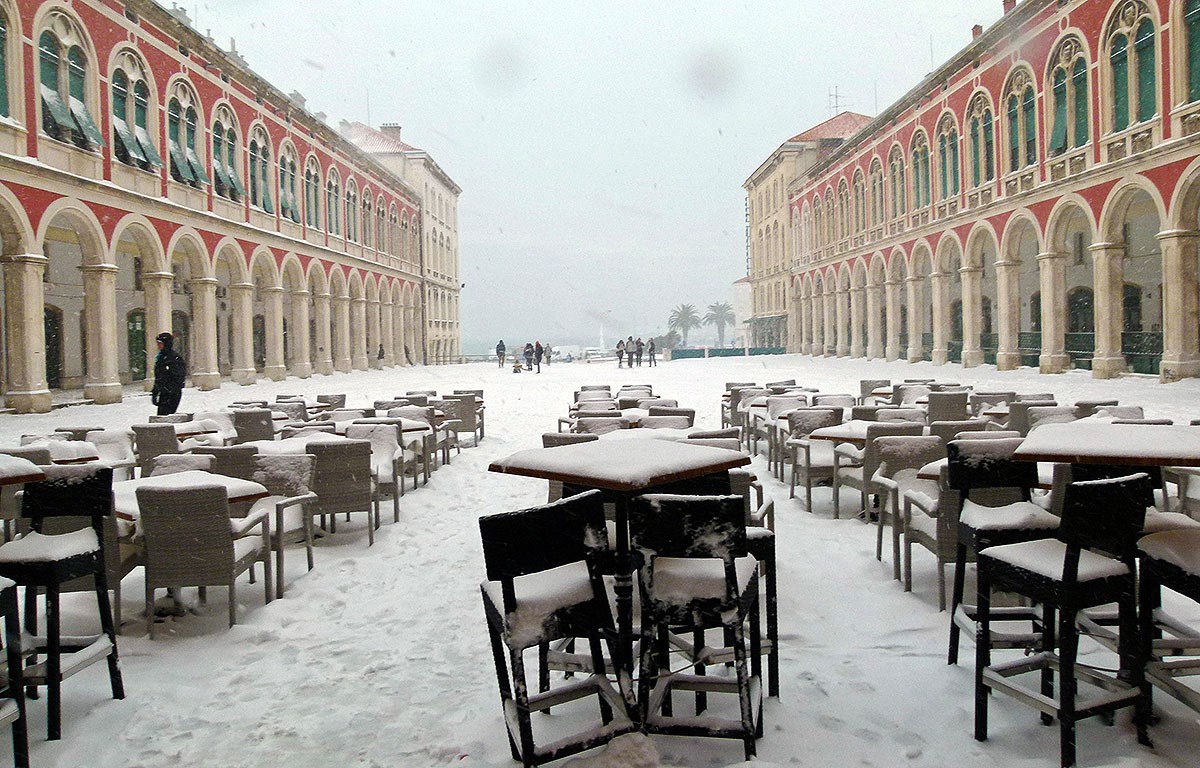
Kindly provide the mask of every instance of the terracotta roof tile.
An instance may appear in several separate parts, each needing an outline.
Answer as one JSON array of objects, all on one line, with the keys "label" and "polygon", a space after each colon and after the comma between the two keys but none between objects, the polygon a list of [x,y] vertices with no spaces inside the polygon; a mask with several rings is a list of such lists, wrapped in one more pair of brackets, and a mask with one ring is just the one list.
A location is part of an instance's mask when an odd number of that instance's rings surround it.
[{"label": "terracotta roof tile", "polygon": [[414,151],[420,150],[384,132],[359,122],[355,121],[347,123],[342,131],[343,136],[362,150],[369,153],[392,153]]},{"label": "terracotta roof tile", "polygon": [[846,111],[839,114],[789,139],[789,142],[796,142],[815,141],[831,139],[847,139],[871,122],[873,118],[862,114]]}]

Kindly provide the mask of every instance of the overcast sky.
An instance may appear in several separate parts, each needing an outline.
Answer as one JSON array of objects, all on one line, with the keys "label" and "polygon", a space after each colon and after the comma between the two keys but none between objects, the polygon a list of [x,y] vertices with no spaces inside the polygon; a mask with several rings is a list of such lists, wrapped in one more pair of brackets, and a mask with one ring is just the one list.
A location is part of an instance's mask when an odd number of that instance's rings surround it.
[{"label": "overcast sky", "polygon": [[830,117],[829,91],[836,86],[846,109],[874,115],[909,90],[929,71],[969,43],[972,24],[992,25],[1001,15],[1001,0],[791,0],[747,2],[556,1],[487,3],[452,0],[339,0],[335,3],[297,3],[293,0],[193,0],[184,3],[196,27],[227,48],[232,36],[251,67],[286,93],[297,89],[335,128],[340,119],[402,124],[406,142],[427,150],[460,186],[459,224],[464,352],[483,352],[502,336],[510,346],[527,341],[597,344],[603,321],[606,339],[663,333],[672,306],[732,301],[731,283],[746,273],[743,181],[785,139]]}]

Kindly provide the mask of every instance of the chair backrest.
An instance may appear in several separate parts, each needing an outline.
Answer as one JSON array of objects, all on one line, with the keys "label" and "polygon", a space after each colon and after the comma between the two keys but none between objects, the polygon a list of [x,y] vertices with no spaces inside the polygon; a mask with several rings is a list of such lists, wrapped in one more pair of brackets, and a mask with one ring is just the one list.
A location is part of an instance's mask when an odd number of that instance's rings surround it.
[{"label": "chair backrest", "polygon": [[1052,402],[1056,400],[1055,394],[1047,392],[1045,393],[1018,393],[1016,397],[1016,402],[1025,401],[1035,401]]},{"label": "chair backrest", "polygon": [[437,390],[410,390],[406,392],[406,397],[410,395],[425,395],[429,397],[437,397]]},{"label": "chair backrest", "polygon": [[484,389],[453,389],[454,394],[463,395],[472,395],[481,400],[484,398]]},{"label": "chair backrest", "polygon": [[305,422],[309,419],[307,408],[304,402],[300,401],[278,401],[271,406],[272,410],[284,413],[293,421]]},{"label": "chair backrest", "polygon": [[237,446],[198,446],[192,449],[191,456],[207,455],[212,457],[210,472],[217,474],[249,480],[255,470],[255,459],[258,454],[257,447],[249,445]]},{"label": "chair backrest", "polygon": [[289,426],[285,426],[280,433],[281,438],[286,439],[292,437],[296,437],[321,433],[336,433],[336,425],[331,422],[314,422],[301,427]]},{"label": "chair backrest", "polygon": [[575,393],[575,402],[594,401],[609,401],[613,400],[613,395],[606,389],[602,390],[580,390]]},{"label": "chair backrest", "polygon": [[948,443],[961,433],[972,432],[981,432],[986,429],[988,422],[981,419],[963,419],[965,420],[931,422],[928,429],[929,433],[942,439],[943,444]]},{"label": "chair backrest", "polygon": [[1009,439],[968,439],[951,441],[947,446],[948,467],[947,480],[950,487],[960,492],[965,500],[972,490],[991,488],[1016,488],[1023,499],[1029,500],[1031,491],[1038,483],[1037,464],[1033,462],[1016,460],[1013,455],[1016,449],[1022,442],[1021,438]]},{"label": "chair backrest", "polygon": [[576,418],[597,418],[620,417],[620,412],[614,408],[610,410],[606,409],[594,409],[590,408],[581,408],[573,413]]},{"label": "chair backrest", "polygon": [[94,464],[77,465],[50,465],[43,468],[46,476],[44,480],[25,483],[21,501],[21,516],[29,519],[31,529],[43,532],[43,523],[47,518],[64,517],[87,517],[98,536],[102,541],[104,518],[112,514],[112,493],[113,473],[112,468]]},{"label": "chair backrest", "polygon": [[928,394],[927,417],[929,422],[962,420],[968,417],[967,410],[969,393],[965,391],[933,391]]},{"label": "chair backrest", "polygon": [[731,438],[698,438],[694,439],[689,435],[689,444],[694,444],[736,451],[741,451],[741,443],[739,439],[735,437]]},{"label": "chair backrest", "polygon": [[449,398],[439,402],[438,406],[444,413],[447,419],[453,419],[459,422],[458,431],[464,433],[473,433],[478,429],[476,407],[473,399]]},{"label": "chair backrest", "polygon": [[969,403],[972,415],[978,415],[982,411],[998,405],[1011,403],[1016,400],[1016,395],[1015,391],[976,391],[970,394]]},{"label": "chair backrest", "polygon": [[1030,428],[1029,409],[1036,407],[1056,407],[1057,403],[1052,400],[1047,401],[1017,400],[1009,403],[1009,415],[1007,425],[1008,429],[1019,432],[1022,436],[1027,435]]},{"label": "chair backrest", "polygon": [[373,403],[373,407],[376,412],[381,411],[385,412],[390,409],[410,405],[411,401],[405,398],[392,398],[394,399],[376,400]]},{"label": "chair backrest", "polygon": [[767,396],[767,404],[766,415],[768,421],[773,421],[778,418],[784,413],[795,408],[808,406],[808,398],[806,394],[799,393],[797,394]]},{"label": "chair backrest", "polygon": [[276,402],[285,401],[297,401],[295,400],[303,401],[303,396],[297,393],[276,393]]},{"label": "chair backrest", "polygon": [[1023,437],[1018,432],[1011,430],[989,430],[985,429],[974,431],[968,430],[956,434],[953,439],[979,440],[994,439],[998,440],[1003,439],[1011,439]]},{"label": "chair backrest", "polygon": [[548,448],[593,441],[599,439],[599,435],[591,433],[576,433],[548,432],[542,434],[542,444],[544,448]]},{"label": "chair backrest", "polygon": [[687,418],[689,427],[694,426],[696,412],[695,409],[689,408],[672,407],[653,405],[648,408],[648,415],[653,416],[682,416]]},{"label": "chair backrest", "polygon": [[157,586],[221,585],[229,582],[233,560],[233,542],[226,489],[219,485],[202,485],[185,488],[163,488],[143,487],[136,490],[140,525],[145,545],[145,567],[147,584]]},{"label": "chair backrest", "polygon": [[746,542],[744,499],[739,495],[700,496],[652,493],[634,497],[630,503],[629,522],[631,547],[644,554],[646,565],[652,568],[655,557],[684,558],[719,558],[731,569],[734,559],[747,555]]},{"label": "chair backrest", "polygon": [[743,397],[755,397],[767,391],[753,386],[749,387],[734,387],[729,390],[730,394],[729,401],[729,421],[732,425],[740,427],[743,423],[743,415],[740,409],[740,404]]},{"label": "chair backrest", "polygon": [[1029,432],[1044,424],[1068,423],[1078,419],[1076,408],[1069,406],[1034,406],[1027,409]]},{"label": "chair backrest", "polygon": [[576,402],[574,410],[577,414],[579,411],[606,412],[615,412],[619,410],[617,400],[587,400]]},{"label": "chair backrest", "polygon": [[216,410],[214,411],[206,411],[196,412],[194,416],[194,420],[199,421],[210,421],[216,424],[220,435],[232,438],[237,434],[233,424],[232,412],[228,410]]},{"label": "chair backrest", "polygon": [[22,446],[20,447],[12,447],[0,448],[0,454],[4,454],[26,459],[37,465],[51,465],[51,460],[49,448],[37,446]]},{"label": "chair backrest", "polygon": [[72,439],[70,433],[64,432],[52,432],[45,434],[22,434],[20,438],[20,445],[23,446],[34,444],[43,444],[49,441],[55,441],[68,442]]},{"label": "chair backrest", "polygon": [[367,413],[366,409],[337,408],[326,411],[326,420],[334,422],[351,421],[367,417]]},{"label": "chair backrest", "polygon": [[272,410],[265,408],[254,408],[237,410],[233,412],[233,422],[237,436],[234,443],[242,443],[257,440],[274,440],[274,432]]},{"label": "chair backrest", "polygon": [[927,383],[914,383],[905,381],[906,383],[894,385],[891,401],[890,405],[910,405],[914,403],[918,400],[925,397],[932,392],[932,387]]},{"label": "chair backrest", "polygon": [[85,440],[93,444],[101,461],[128,461],[135,458],[133,447],[133,434],[130,430],[110,429],[91,430],[86,433]]},{"label": "chair backrest", "polygon": [[269,406],[269,402],[266,400],[254,399],[244,399],[244,400],[231,401],[230,407],[234,409],[250,407],[253,408],[264,408]]},{"label": "chair backrest", "polygon": [[656,397],[652,398],[645,398],[637,401],[636,407],[646,409],[654,406],[669,407],[678,407],[678,401],[674,399]]},{"label": "chair backrest", "polygon": [[638,407],[638,403],[642,400],[651,398],[649,393],[636,392],[631,394],[628,393],[619,395],[616,399],[617,404],[619,409],[633,408]]},{"label": "chair backrest", "polygon": [[611,386],[607,384],[600,385],[580,385],[579,391],[599,391],[608,392],[611,390]]},{"label": "chair backrest", "polygon": [[1126,405],[1117,405],[1115,406],[1103,406],[1097,407],[1093,415],[1100,417],[1107,417],[1115,419],[1142,419],[1146,417],[1142,406]]},{"label": "chair backrest", "polygon": [[870,421],[876,421],[878,412],[883,409],[894,407],[889,405],[868,404],[870,405],[856,405],[851,408],[851,420]]},{"label": "chair backrest", "polygon": [[868,424],[866,430],[866,441],[864,445],[862,464],[862,475],[864,479],[870,479],[878,468],[879,460],[877,441],[883,436],[919,436],[923,434],[924,428],[922,424],[906,421],[893,421]]},{"label": "chair backrest", "polygon": [[765,388],[770,389],[774,387],[787,387],[796,385],[796,379],[789,379],[765,383]]},{"label": "chair backrest", "polygon": [[372,503],[372,446],[368,440],[347,440],[336,442],[311,442],[306,448],[307,452],[314,456],[315,462],[312,490],[318,495],[316,509],[322,514],[362,511],[370,508]]},{"label": "chair backrest", "polygon": [[341,408],[345,406],[346,400],[346,394],[318,394],[316,397],[317,402],[329,404],[331,408]]},{"label": "chair backrest", "polygon": [[729,438],[738,439],[740,432],[739,428],[734,427],[714,430],[702,430],[689,433],[688,439],[718,439]]},{"label": "chair backrest", "polygon": [[649,428],[653,429],[658,428],[687,429],[690,425],[690,420],[685,416],[659,415],[642,417],[639,421],[640,428]]},{"label": "chair backrest", "polygon": [[347,427],[345,435],[348,439],[357,440],[366,440],[371,446],[372,468],[377,477],[384,476],[391,478],[393,469],[393,461],[395,454],[400,447],[400,427],[395,424],[352,424]]},{"label": "chair backrest", "polygon": [[435,409],[430,406],[424,406],[411,405],[389,409],[387,413],[387,417],[392,418],[403,418],[418,421],[422,421],[432,428],[436,425],[436,420]]},{"label": "chair backrest", "polygon": [[724,382],[724,392],[732,394],[732,390],[736,388],[751,387],[755,387],[758,385],[754,382]]},{"label": "chair backrest", "polygon": [[1078,418],[1085,418],[1089,416],[1094,415],[1099,408],[1115,406],[1119,405],[1118,399],[1101,399],[1099,400],[1080,400],[1075,403]]},{"label": "chair backrest", "polygon": [[591,433],[599,435],[620,429],[628,429],[631,425],[630,420],[622,417],[587,417],[576,420],[572,431],[583,433]]},{"label": "chair backrest", "polygon": [[789,432],[791,438],[798,438],[805,437],[814,430],[820,428],[839,425],[843,420],[843,412],[841,408],[810,407],[792,410],[788,414]]},{"label": "chair backrest", "polygon": [[132,425],[131,429],[135,436],[135,447],[137,454],[138,467],[142,473],[148,472],[153,459],[162,454],[168,454],[179,453],[180,448],[175,429],[171,424],[147,424],[143,425]]},{"label": "chair backrest", "polygon": [[1143,532],[1146,508],[1153,503],[1153,480],[1143,471],[1110,478],[1072,481],[1065,490],[1061,523],[1056,536],[1068,546],[1066,573],[1073,574],[1076,569],[1080,549],[1092,549],[1111,555],[1132,564],[1137,542]]},{"label": "chair backrest", "polygon": [[1142,425],[1154,425],[1165,426],[1174,424],[1173,419],[1163,418],[1153,418],[1127,419],[1118,418],[1112,420],[1112,424]]},{"label": "chair backrest", "polygon": [[850,394],[834,393],[816,394],[810,399],[813,406],[823,406],[832,407],[851,408],[856,405],[856,397]]},{"label": "chair backrest", "polygon": [[418,406],[423,407],[429,405],[430,396],[422,393],[408,393],[403,397],[413,406]]},{"label": "chair backrest", "polygon": [[892,383],[890,379],[860,379],[860,392],[859,396],[860,402],[864,402],[877,389],[890,387]]},{"label": "chair backrest", "polygon": [[149,423],[185,423],[193,420],[193,415],[190,413],[185,413],[177,412],[177,413],[162,415],[151,415],[147,418]]},{"label": "chair backrest", "polygon": [[918,408],[896,408],[882,408],[876,412],[876,421],[881,423],[892,422],[908,422],[918,424],[925,424],[926,418],[926,413]]},{"label": "chair backrest", "polygon": [[151,463],[149,472],[143,475],[150,476],[159,476],[194,470],[212,471],[214,461],[212,455],[189,454],[162,454],[154,458]]},{"label": "chair backrest", "polygon": [[608,543],[601,491],[592,490],[546,505],[481,517],[479,521],[487,580],[504,582],[523,575],[541,572],[572,563],[589,560],[607,549]]},{"label": "chair backrest", "polygon": [[271,495],[276,496],[292,497],[302,495],[312,490],[315,459],[312,454],[278,454],[276,455],[255,455],[254,460],[254,470],[250,479],[265,486]]},{"label": "chair backrest", "polygon": [[946,456],[945,442],[938,436],[912,435],[904,436],[880,435],[874,442],[875,457],[877,462],[876,474],[890,478],[903,470],[916,469]]}]

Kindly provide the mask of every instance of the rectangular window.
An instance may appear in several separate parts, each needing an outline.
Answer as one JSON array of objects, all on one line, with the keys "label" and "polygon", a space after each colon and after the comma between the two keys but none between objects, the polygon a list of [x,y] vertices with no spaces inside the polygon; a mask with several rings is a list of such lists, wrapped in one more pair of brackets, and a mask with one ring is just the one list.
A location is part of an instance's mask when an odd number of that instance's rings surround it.
[{"label": "rectangular window", "polygon": [[1113,74],[1113,126],[1115,131],[1121,131],[1129,126],[1129,82],[1127,42],[1124,35],[1116,35],[1113,40],[1110,60]]},{"label": "rectangular window", "polygon": [[1081,58],[1076,61],[1072,75],[1072,82],[1074,93],[1074,147],[1082,147],[1087,143],[1090,137],[1087,68],[1085,60]]},{"label": "rectangular window", "polygon": [[1146,20],[1139,26],[1135,45],[1137,60],[1137,91],[1138,95],[1137,118],[1139,122],[1150,120],[1157,113],[1156,74],[1154,27],[1150,21]]},{"label": "rectangular window", "polygon": [[1067,128],[1068,117],[1067,112],[1068,103],[1066,73],[1062,68],[1055,70],[1052,93],[1054,109],[1053,124],[1050,146],[1051,155],[1057,155],[1066,151],[1068,143]]}]

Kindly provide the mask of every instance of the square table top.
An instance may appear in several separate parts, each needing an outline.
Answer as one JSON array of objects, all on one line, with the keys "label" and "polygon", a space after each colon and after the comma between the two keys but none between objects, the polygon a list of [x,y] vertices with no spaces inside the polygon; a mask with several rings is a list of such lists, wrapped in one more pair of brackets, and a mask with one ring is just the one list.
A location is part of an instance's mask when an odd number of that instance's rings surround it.
[{"label": "square table top", "polygon": [[45,479],[45,472],[32,462],[22,457],[0,454],[0,486],[12,485],[41,480]]},{"label": "square table top", "polygon": [[492,463],[488,471],[559,481],[612,491],[631,492],[675,481],[689,479],[749,464],[751,459],[744,454],[710,446],[690,445],[685,441],[651,440],[594,441],[550,448],[523,450]]},{"label": "square table top", "polygon": [[342,442],[348,439],[342,436],[325,432],[313,432],[315,433],[276,440],[265,440],[249,441],[242,445],[251,445],[255,447],[259,454],[266,455],[293,454],[302,454],[307,453],[307,444],[315,442]]},{"label": "square table top", "polygon": [[188,470],[183,472],[113,482],[114,511],[117,516],[129,520],[137,520],[139,513],[136,492],[137,488],[184,488],[208,485],[220,485],[226,489],[230,503],[236,503],[254,501],[269,495],[266,487],[256,482],[199,470]]},{"label": "square table top", "polygon": [[1035,461],[1114,464],[1136,466],[1200,466],[1200,428],[1182,425],[1144,425],[1116,424],[1100,421],[1081,420],[1068,423],[1043,425],[1031,431],[1014,453],[1016,459]]},{"label": "square table top", "polygon": [[867,437],[867,427],[878,422],[864,420],[851,420],[838,425],[816,429],[809,434],[809,439],[828,440],[838,442],[847,442],[859,445],[865,444]]}]

